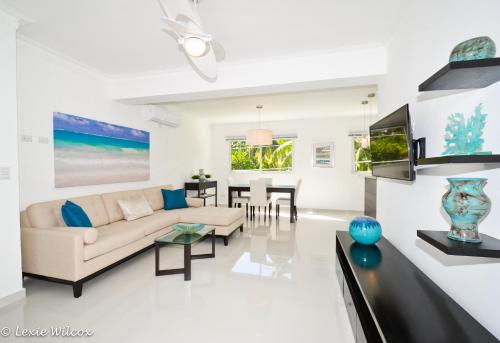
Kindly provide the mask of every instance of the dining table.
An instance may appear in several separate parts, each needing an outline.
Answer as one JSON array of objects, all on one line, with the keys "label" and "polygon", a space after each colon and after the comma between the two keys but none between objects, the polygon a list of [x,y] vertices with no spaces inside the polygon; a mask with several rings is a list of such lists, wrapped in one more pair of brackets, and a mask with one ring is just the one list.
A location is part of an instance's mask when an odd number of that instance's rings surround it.
[{"label": "dining table", "polygon": [[[276,185],[267,185],[266,187],[267,193],[282,193],[289,194],[290,198],[290,223],[294,223],[295,221],[294,209],[295,205],[295,193],[296,185]],[[232,208],[233,196],[233,192],[238,192],[238,196],[241,196],[241,192],[250,192],[250,184],[237,184],[233,185],[228,185],[228,206]]]}]

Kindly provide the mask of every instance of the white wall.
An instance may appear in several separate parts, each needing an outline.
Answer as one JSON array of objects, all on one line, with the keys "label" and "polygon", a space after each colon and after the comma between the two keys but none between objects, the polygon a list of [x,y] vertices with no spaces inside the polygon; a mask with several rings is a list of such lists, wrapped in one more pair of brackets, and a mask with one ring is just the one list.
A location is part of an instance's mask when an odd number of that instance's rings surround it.
[{"label": "white wall", "polygon": [[[140,107],[126,105],[110,100],[107,94],[107,81],[81,68],[28,43],[19,40],[18,49],[18,87],[19,133],[33,136],[33,143],[20,143],[20,198],[21,208],[40,201],[97,193],[130,189],[136,189],[152,185],[171,183],[181,186],[186,177],[191,176],[192,170],[208,163],[208,152],[204,145],[209,139],[209,126],[198,119],[186,115],[181,118],[180,128],[160,128],[154,123],[146,122],[140,118]],[[55,111],[78,115],[111,123],[149,131],[151,139],[151,151],[150,160],[151,176],[150,181],[55,189],[54,184],[53,145],[52,140],[52,113]],[[49,144],[38,144],[38,137],[49,137]]]},{"label": "white wall", "polygon": [[[477,104],[483,102],[485,112],[489,114],[484,134],[486,150],[500,153],[500,83],[479,90],[458,92],[418,93],[418,85],[447,63],[448,56],[455,44],[470,38],[486,34],[500,44],[500,26],[498,22],[500,3],[494,0],[485,0],[472,2],[447,0],[439,1],[424,0],[409,2],[401,24],[388,49],[388,73],[379,89],[379,113],[388,113],[408,102],[414,122],[415,137],[427,136],[429,157],[439,155],[443,150],[443,137],[447,116],[453,112],[463,112],[470,115]],[[459,176],[450,168],[440,168],[418,173],[415,183],[400,182],[378,179],[378,215],[386,237],[446,292],[496,336],[500,339],[500,322],[497,317],[500,304],[498,289],[500,282],[500,259],[466,258],[447,256],[416,238],[416,229],[436,229],[447,230],[450,221],[440,208],[440,201],[447,188],[446,176]],[[462,175],[489,178],[485,190],[493,202],[491,212],[480,226],[481,232],[500,238],[500,175],[498,169],[486,171],[470,172]],[[441,171],[443,175],[430,175]]]},{"label": "white wall", "polygon": [[2,111],[0,130],[0,168],[7,168],[11,171],[9,179],[0,180],[0,214],[1,219],[0,232],[0,274],[0,304],[7,297],[11,298],[16,294],[23,294],[21,271],[20,237],[19,222],[19,192],[18,169],[17,128],[16,85],[16,40],[17,20],[0,11],[0,103]]},{"label": "white wall", "polygon": [[[230,148],[225,136],[244,136],[247,130],[258,126],[258,123],[223,124],[212,124],[211,142],[212,167],[211,172],[220,182],[221,203],[227,203],[227,185],[226,180],[229,175],[237,182],[248,183],[249,180],[262,176],[272,177],[275,184],[294,184],[298,178],[302,178],[302,186],[298,199],[298,206],[302,208],[356,210],[363,210],[364,177],[353,173],[353,152],[352,141],[348,134],[363,129],[363,117],[338,117],[325,119],[309,119],[267,122],[263,123],[263,127],[272,129],[275,134],[297,134],[298,138],[294,143],[293,172],[287,173],[274,172],[265,174],[257,172],[240,171],[230,172]],[[335,147],[335,168],[312,168],[312,157],[313,143],[334,141]]]}]

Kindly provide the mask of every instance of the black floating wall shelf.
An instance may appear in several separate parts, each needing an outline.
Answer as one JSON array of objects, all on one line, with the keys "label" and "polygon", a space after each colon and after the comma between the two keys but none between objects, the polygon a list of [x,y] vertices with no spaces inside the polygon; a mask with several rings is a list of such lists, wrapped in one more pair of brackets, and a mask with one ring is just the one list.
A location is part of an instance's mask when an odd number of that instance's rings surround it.
[{"label": "black floating wall shelf", "polygon": [[418,230],[416,235],[426,242],[448,255],[481,257],[500,258],[500,240],[484,234],[481,234],[482,243],[465,243],[449,239],[447,236],[448,231],[438,231]]},{"label": "black floating wall shelf", "polygon": [[449,156],[442,156],[418,159],[418,165],[427,165],[450,164],[471,164],[475,163],[479,164],[500,163],[500,155],[451,155]]},{"label": "black floating wall shelf", "polygon": [[449,90],[464,89],[470,89],[483,88],[500,81],[500,58],[490,58],[486,59],[454,62],[449,63],[425,81],[419,87],[419,91]]}]

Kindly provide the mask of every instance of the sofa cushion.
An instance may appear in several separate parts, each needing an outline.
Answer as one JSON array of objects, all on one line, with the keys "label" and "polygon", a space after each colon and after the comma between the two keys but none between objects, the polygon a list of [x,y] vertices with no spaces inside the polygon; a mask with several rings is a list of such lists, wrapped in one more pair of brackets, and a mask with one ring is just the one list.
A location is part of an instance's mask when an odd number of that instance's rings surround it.
[{"label": "sofa cushion", "polygon": [[202,207],[198,208],[191,208],[175,210],[179,215],[181,223],[199,223],[209,225],[226,226],[230,225],[244,216],[244,210],[241,208],[210,207],[209,207]]},{"label": "sofa cushion", "polygon": [[118,203],[118,200],[128,200],[137,199],[143,197],[144,193],[140,190],[132,190],[128,191],[124,191],[109,193],[102,194],[102,198],[106,209],[108,213],[110,222],[113,223],[124,219],[124,215]]},{"label": "sofa cushion", "polygon": [[153,211],[149,203],[144,196],[139,197],[141,198],[126,200],[118,200],[118,203],[122,211],[126,221],[131,221],[147,216],[152,215]]},{"label": "sofa cushion", "polygon": [[204,199],[198,198],[192,198],[188,197],[187,199],[186,197],[186,201],[189,207],[203,207],[204,205]]},{"label": "sofa cushion", "polygon": [[81,227],[52,227],[47,229],[47,230],[51,230],[63,232],[73,234],[81,235],[85,244],[92,244],[96,242],[98,238],[99,234],[99,233],[98,229],[85,227],[79,228]]},{"label": "sofa cushion", "polygon": [[[61,208],[66,201],[63,199],[34,204],[28,207],[26,211],[30,224],[35,228],[47,228],[59,226],[60,227],[65,225],[61,212]],[[81,197],[68,199],[83,208],[92,223],[94,227],[96,227],[109,224],[109,219],[101,196],[97,195],[92,195]]]},{"label": "sofa cushion", "polygon": [[171,211],[158,210],[153,215],[139,219],[132,223],[138,223],[138,225],[142,226],[145,235],[148,235],[164,228],[169,227],[175,224],[179,223],[179,215],[175,213],[168,213]]},{"label": "sofa cushion", "polygon": [[144,228],[139,225],[127,225],[125,224],[136,223],[140,220],[133,222],[120,221],[97,228],[99,232],[98,238],[96,242],[92,244],[85,245],[83,252],[85,261],[89,260],[93,258],[107,253],[136,241],[144,237]]},{"label": "sofa cushion", "polygon": [[164,208],[164,203],[163,196],[161,190],[164,189],[170,189],[168,190],[174,189],[172,185],[166,185],[164,186],[160,186],[147,188],[143,190],[143,192],[150,205],[154,211],[156,211]]}]

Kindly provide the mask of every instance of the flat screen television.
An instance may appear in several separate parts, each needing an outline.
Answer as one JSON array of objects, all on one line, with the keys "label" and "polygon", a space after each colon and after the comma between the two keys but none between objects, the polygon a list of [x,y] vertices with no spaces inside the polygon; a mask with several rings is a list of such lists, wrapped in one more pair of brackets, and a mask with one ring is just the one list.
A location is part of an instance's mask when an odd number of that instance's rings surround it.
[{"label": "flat screen television", "polygon": [[370,144],[372,164],[372,176],[411,181],[415,180],[415,163],[413,138],[408,103],[399,109],[370,126]]}]

